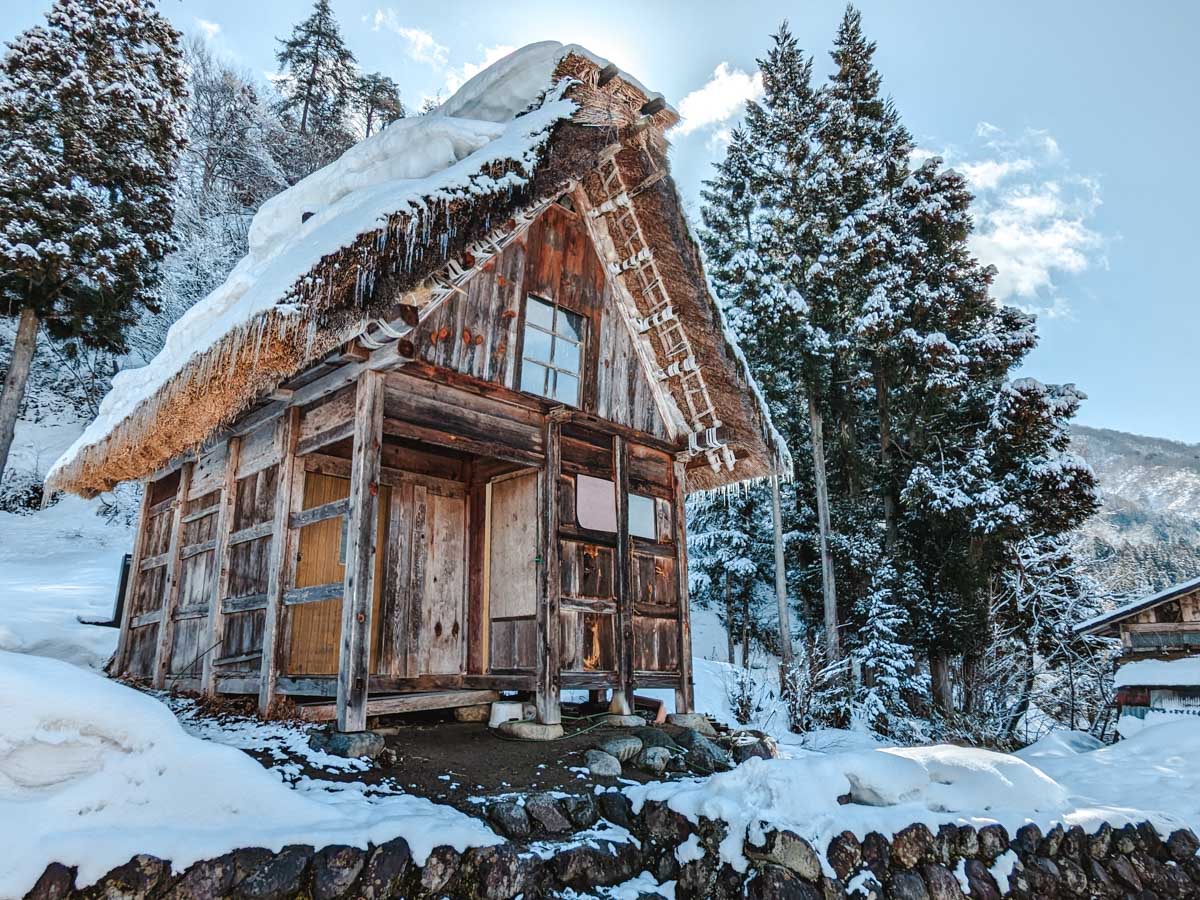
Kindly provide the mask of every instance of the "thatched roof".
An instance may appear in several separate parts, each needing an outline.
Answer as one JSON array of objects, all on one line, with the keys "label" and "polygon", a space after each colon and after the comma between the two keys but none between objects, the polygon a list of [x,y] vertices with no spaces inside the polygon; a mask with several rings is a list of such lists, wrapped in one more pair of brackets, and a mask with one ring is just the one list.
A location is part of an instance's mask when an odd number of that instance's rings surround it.
[{"label": "thatched roof", "polygon": [[[472,79],[435,114],[395,124],[352,149],[341,159],[265,204],[250,229],[251,252],[224,284],[173,325],[165,347],[149,366],[119,374],[96,420],[50,471],[47,487],[91,495],[124,481],[143,477],[202,444],[288,380],[343,345],[365,334],[403,303],[429,311],[446,293],[438,288],[472,266],[464,264],[519,229],[531,213],[566,190],[579,188],[593,208],[588,225],[604,245],[631,322],[667,304],[681,327],[687,349],[683,376],[661,379],[649,372],[674,420],[668,426],[681,441],[696,432],[697,459],[689,470],[689,490],[709,489],[790,469],[790,459],[706,285],[702,264],[667,168],[666,131],[679,120],[674,110],[630,77],[579,47],[545,43],[524,48]],[[666,369],[681,360],[679,343],[652,329],[633,336],[647,348],[648,366]]]}]

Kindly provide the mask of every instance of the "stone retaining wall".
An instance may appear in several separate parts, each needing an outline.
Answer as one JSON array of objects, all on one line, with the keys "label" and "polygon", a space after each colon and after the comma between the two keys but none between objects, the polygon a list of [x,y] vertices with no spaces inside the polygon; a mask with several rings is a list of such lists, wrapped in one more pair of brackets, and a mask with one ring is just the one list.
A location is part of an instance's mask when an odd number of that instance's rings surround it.
[{"label": "stone retaining wall", "polygon": [[[517,840],[460,854],[449,847],[437,847],[421,867],[416,865],[403,838],[369,848],[288,846],[278,853],[249,848],[196,864],[174,876],[168,862],[142,855],[111,871],[93,886],[77,890],[73,870],[55,863],[48,867],[28,898],[176,898],[190,900],[225,897],[253,900],[372,898],[475,898],[554,897],[569,887],[576,891],[623,882],[646,870],[659,882],[675,881],[678,899],[828,900],[872,897],[917,900],[1114,897],[1200,897],[1200,843],[1190,831],[1177,831],[1165,840],[1148,824],[1114,829],[1106,824],[1090,836],[1081,829],[1057,826],[1045,834],[1030,824],[1010,837],[1002,827],[942,826],[935,834],[923,825],[911,825],[889,839],[873,832],[860,841],[847,831],[830,841],[825,854],[837,877],[825,876],[816,849],[790,831],[768,831],[764,846],[744,846],[750,865],[743,874],[720,862],[717,847],[727,834],[724,823],[703,819],[696,826],[661,803],[648,802],[636,814],[626,796],[613,791],[596,797],[557,798],[537,794],[522,805],[500,800],[486,811],[497,828]],[[595,838],[586,843],[571,843],[571,831],[592,828],[601,817],[635,834],[641,845]],[[532,841],[563,841],[561,849],[545,857],[528,849]],[[675,851],[686,843],[688,861],[681,865]],[[991,871],[1008,873],[1004,892]]]}]

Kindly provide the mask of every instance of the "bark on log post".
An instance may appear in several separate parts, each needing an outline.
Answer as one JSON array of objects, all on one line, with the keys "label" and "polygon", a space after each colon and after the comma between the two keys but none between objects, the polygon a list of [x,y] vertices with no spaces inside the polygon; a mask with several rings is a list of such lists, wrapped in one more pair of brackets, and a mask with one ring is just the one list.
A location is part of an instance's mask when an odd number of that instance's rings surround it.
[{"label": "bark on log post", "polygon": [[346,554],[336,708],[338,730],[345,732],[366,730],[373,599],[375,583],[376,539],[384,406],[384,375],[378,372],[366,371],[359,376],[356,392],[346,547]]},{"label": "bark on log post", "polygon": [[208,695],[215,693],[215,670],[214,661],[218,656],[217,645],[223,638],[223,601],[228,592],[231,571],[228,539],[231,531],[236,499],[237,475],[242,441],[242,437],[232,436],[227,443],[224,477],[217,520],[213,564],[213,579],[209,594],[209,606],[202,647],[205,651],[200,686],[201,694]]},{"label": "bark on log post", "polygon": [[142,480],[143,490],[134,542],[133,550],[122,609],[122,618],[120,625],[118,646],[115,656],[115,664],[111,674],[122,675],[126,672],[130,629],[136,592],[141,575],[140,564],[143,557],[146,537],[146,528],[149,517],[150,499],[150,484],[148,480]]},{"label": "bark on log post", "polygon": [[808,400],[813,450],[814,479],[817,505],[820,553],[822,564],[823,609],[825,629],[825,643],[828,665],[836,662],[840,657],[839,617],[836,594],[835,573],[830,542],[831,527],[823,437],[823,415],[817,398],[811,392]]},{"label": "bark on log post", "polygon": [[26,308],[21,310],[12,354],[0,396],[0,476],[4,473],[15,432],[15,426],[31,367],[32,360],[35,353],[39,320],[34,308]]},{"label": "bark on log post", "polygon": [[687,556],[687,539],[685,503],[686,495],[686,467],[684,458],[677,458],[674,464],[674,537],[676,545],[676,563],[678,583],[679,635],[679,663],[680,683],[676,690],[676,713],[690,713],[694,711],[694,691],[692,677],[692,661]]},{"label": "bark on log post", "polygon": [[165,589],[158,628],[157,643],[152,684],[155,689],[163,689],[171,662],[174,625],[174,613],[178,604],[181,584],[180,573],[181,566],[180,553],[182,545],[182,516],[190,488],[195,462],[188,462],[182,466],[172,515],[168,558],[164,583]]},{"label": "bark on log post", "polygon": [[617,539],[614,584],[618,617],[618,631],[617,686],[613,693],[612,711],[618,714],[631,714],[633,710],[634,679],[633,674],[633,650],[634,632],[631,575],[632,558],[628,514],[628,446],[624,438],[618,435],[613,437],[612,442],[617,528]]},{"label": "bark on log post", "polygon": [[538,605],[536,619],[536,680],[535,701],[537,720],[541,724],[552,725],[561,724],[560,695],[560,561],[558,533],[558,481],[561,468],[561,418],[553,410],[547,418],[545,429],[545,464],[541,474],[541,521],[539,531],[539,554],[541,558],[541,601]]},{"label": "bark on log post", "polygon": [[300,408],[292,408],[285,413],[280,424],[278,473],[272,518],[273,527],[268,564],[268,580],[259,687],[258,713],[263,716],[268,715],[275,696],[275,688],[279,670],[277,639],[281,618],[282,596],[287,586],[286,571],[294,534],[289,526],[293,487],[298,464],[295,452],[300,430]]}]

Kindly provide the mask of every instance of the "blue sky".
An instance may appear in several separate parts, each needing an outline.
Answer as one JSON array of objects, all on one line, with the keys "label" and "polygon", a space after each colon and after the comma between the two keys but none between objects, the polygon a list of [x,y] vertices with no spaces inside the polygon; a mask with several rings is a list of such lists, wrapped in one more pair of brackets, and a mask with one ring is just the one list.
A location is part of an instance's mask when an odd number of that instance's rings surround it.
[{"label": "blue sky", "polygon": [[[997,297],[1038,312],[1041,343],[1022,373],[1048,381],[1075,382],[1090,396],[1079,418],[1085,424],[1200,442],[1200,380],[1195,375],[1200,315],[1196,271],[1200,187],[1195,176],[1200,120],[1195,114],[1200,65],[1193,43],[1200,30],[1200,4],[1007,0],[1003,3],[864,0],[860,5],[885,83],[923,152],[940,154],[967,176],[977,192],[977,254],[998,267]],[[827,50],[843,8],[840,0],[793,2],[611,2],[601,5],[478,2],[400,3],[332,0],[347,42],[363,67],[395,77],[411,107],[427,96],[445,96],[486,62],[522,44],[547,39],[580,43],[615,62],[667,96],[688,118],[674,136],[674,171],[693,214],[698,211],[698,186],[722,151],[721,134],[737,119],[743,99],[758,90],[755,63],[780,20],[788,18],[803,47],[817,54],[819,72],[828,72]],[[310,9],[300,0],[162,0],[161,7],[184,31],[205,34],[218,51],[259,76],[273,70],[275,41]],[[6,39],[39,20],[48,0],[9,0],[0,6],[0,36]]]}]

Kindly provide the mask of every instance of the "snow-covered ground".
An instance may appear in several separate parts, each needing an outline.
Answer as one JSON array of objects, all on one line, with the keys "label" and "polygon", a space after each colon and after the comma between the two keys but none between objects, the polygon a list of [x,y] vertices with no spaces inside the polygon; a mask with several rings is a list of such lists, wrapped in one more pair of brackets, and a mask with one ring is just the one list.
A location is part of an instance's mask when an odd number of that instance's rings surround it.
[{"label": "snow-covered ground", "polygon": [[[482,822],[387,785],[368,788],[347,775],[364,765],[308,751],[303,730],[290,726],[251,722],[213,723],[186,701],[170,704],[110,681],[96,672],[115,646],[116,630],[83,625],[75,617],[103,617],[111,613],[121,555],[132,541],[129,528],[97,517],[98,503],[69,499],[33,516],[0,515],[0,840],[7,849],[0,862],[0,897],[23,895],[51,859],[78,865],[81,885],[141,851],[172,859],[176,867],[241,846],[278,847],[290,842],[363,844],[403,834],[419,860],[435,843],[482,844],[498,840]],[[913,822],[1000,822],[1012,830],[1027,821],[1096,824],[1151,819],[1167,832],[1184,824],[1200,831],[1200,717],[1151,715],[1131,738],[1109,748],[1080,733],[1053,733],[1015,755],[946,746],[914,748],[881,747],[868,735],[839,731],[789,736],[777,698],[775,667],[763,659],[750,669],[757,705],[752,724],[778,737],[784,758],[751,762],[712,778],[629,789],[638,800],[665,799],[688,816],[722,817],[734,825],[726,851],[731,862],[740,862],[742,834],[754,839],[762,821],[793,827],[821,846],[841,830],[893,832]],[[731,689],[741,670],[720,660],[694,659],[697,705],[732,724]],[[697,611],[698,652],[724,657],[724,637],[711,613]],[[240,751],[263,752],[277,764],[267,769]],[[342,778],[324,780],[312,772],[341,770]],[[300,755],[308,765],[307,775],[294,761]]]}]

